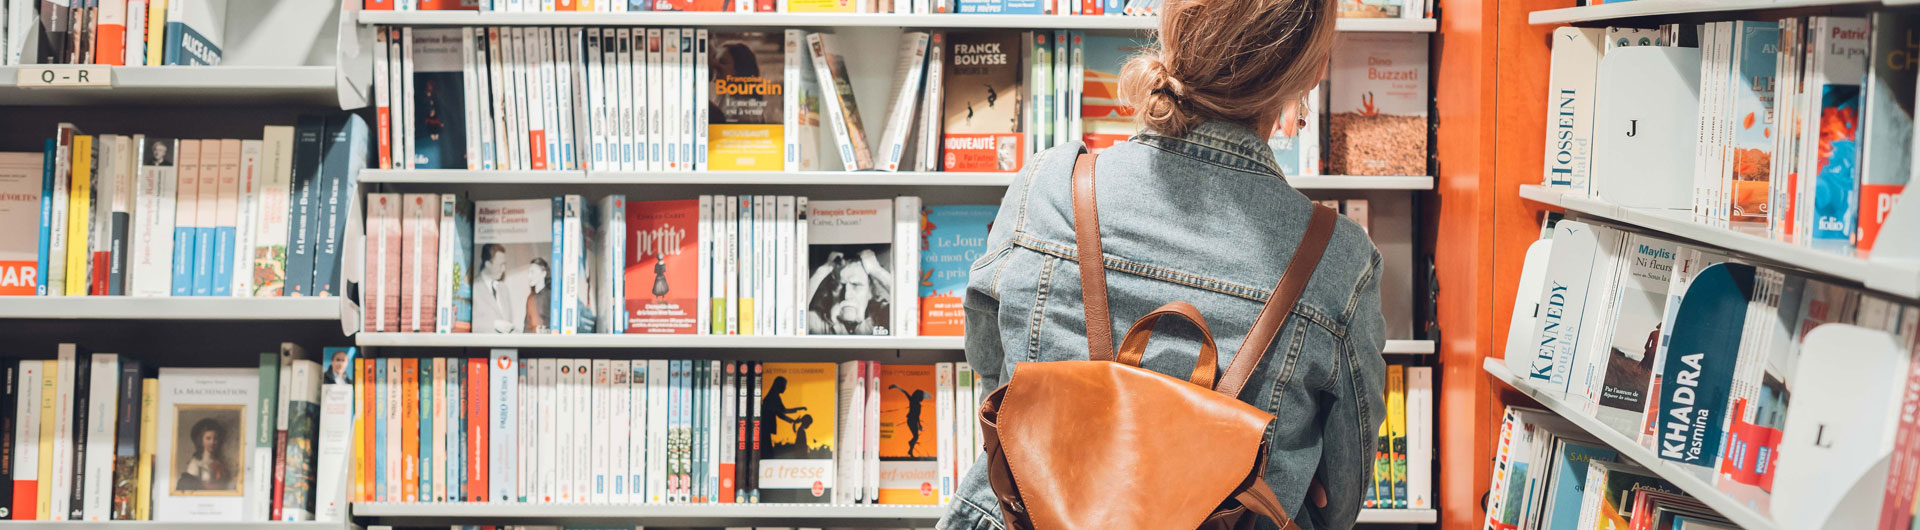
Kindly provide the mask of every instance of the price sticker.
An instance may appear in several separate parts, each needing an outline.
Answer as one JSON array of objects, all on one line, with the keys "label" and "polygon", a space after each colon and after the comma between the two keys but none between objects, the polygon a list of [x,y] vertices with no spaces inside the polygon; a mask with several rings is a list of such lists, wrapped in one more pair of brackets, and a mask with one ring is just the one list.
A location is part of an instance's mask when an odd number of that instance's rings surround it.
[{"label": "price sticker", "polygon": [[57,66],[26,66],[19,68],[16,81],[18,86],[24,88],[79,87],[110,87],[112,70],[109,66],[89,65],[59,65]]}]

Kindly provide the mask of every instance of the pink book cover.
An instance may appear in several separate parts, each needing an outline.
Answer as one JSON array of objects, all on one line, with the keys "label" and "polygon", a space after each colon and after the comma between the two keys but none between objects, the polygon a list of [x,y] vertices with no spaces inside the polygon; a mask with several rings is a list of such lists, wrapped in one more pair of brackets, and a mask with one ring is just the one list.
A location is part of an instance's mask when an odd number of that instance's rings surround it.
[{"label": "pink book cover", "polygon": [[364,329],[371,332],[399,331],[399,311],[398,304],[400,249],[397,225],[400,207],[400,194],[373,193],[367,195],[366,218],[365,224],[367,245],[364,283],[368,302],[363,309]]},{"label": "pink book cover", "polygon": [[407,282],[403,289],[406,299],[401,303],[405,314],[402,318],[406,326],[402,331],[417,332],[432,332],[435,328],[435,311],[437,303],[438,270],[439,259],[438,232],[439,197],[435,194],[406,194],[404,198],[403,214],[409,225],[406,232],[405,267],[402,276]]},{"label": "pink book cover", "polygon": [[222,173],[220,169],[225,156],[224,151],[224,141],[216,139],[203,139],[201,143],[201,161],[199,174],[195,227],[210,229],[218,226],[219,212],[217,208]]}]

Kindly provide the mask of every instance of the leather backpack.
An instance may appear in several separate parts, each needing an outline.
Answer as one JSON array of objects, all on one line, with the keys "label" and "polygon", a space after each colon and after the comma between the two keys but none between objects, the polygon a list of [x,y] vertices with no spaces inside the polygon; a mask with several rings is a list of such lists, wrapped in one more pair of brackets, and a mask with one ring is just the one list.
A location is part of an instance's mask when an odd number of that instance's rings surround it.
[{"label": "leather backpack", "polygon": [[[1284,529],[1298,529],[1263,477],[1268,453],[1267,428],[1275,417],[1237,398],[1287,318],[1324,252],[1337,214],[1316,205],[1307,229],[1276,288],[1222,376],[1215,378],[1219,362],[1212,334],[1194,305],[1173,301],[1140,318],[1127,331],[1115,356],[1092,172],[1095,155],[1080,154],[1073,169],[1073,213],[1090,360],[1023,363],[1008,382],[990,394],[979,411],[990,482],[1009,530],[1054,530],[1075,529],[1138,530],[1252,528],[1261,515]],[[1168,315],[1189,320],[1204,337],[1196,366],[1185,381],[1139,366],[1156,321]]]}]

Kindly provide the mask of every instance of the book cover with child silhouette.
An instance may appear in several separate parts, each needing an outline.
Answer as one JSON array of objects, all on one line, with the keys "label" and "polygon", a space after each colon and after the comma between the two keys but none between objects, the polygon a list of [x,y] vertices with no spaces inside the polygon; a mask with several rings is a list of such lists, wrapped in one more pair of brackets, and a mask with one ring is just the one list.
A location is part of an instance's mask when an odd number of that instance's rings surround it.
[{"label": "book cover with child silhouette", "polygon": [[937,386],[935,367],[930,365],[882,365],[880,374],[881,396],[879,424],[879,504],[936,504],[938,500],[936,484],[938,479],[938,425],[934,399]]},{"label": "book cover with child silhouette", "polygon": [[824,503],[830,502],[835,479],[834,469],[837,391],[837,366],[832,363],[767,363],[763,365],[760,429],[767,443],[760,459],[759,482],[761,502]]}]

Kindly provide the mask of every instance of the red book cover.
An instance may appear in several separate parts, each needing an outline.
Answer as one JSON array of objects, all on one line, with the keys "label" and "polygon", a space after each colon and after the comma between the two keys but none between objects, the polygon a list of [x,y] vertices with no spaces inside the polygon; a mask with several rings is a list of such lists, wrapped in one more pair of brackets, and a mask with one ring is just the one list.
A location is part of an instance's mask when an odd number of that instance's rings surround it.
[{"label": "red book cover", "polygon": [[401,438],[401,495],[400,502],[418,502],[419,469],[417,465],[419,452],[419,408],[419,359],[408,358],[402,360],[401,379],[401,408],[402,420],[400,424]]},{"label": "red book cover", "polygon": [[1102,1],[1098,0],[1082,0],[1082,15],[1104,15],[1104,5]]},{"label": "red book cover", "polygon": [[88,291],[90,296],[108,296],[108,284],[110,261],[110,252],[104,250],[91,253],[90,270],[88,277],[89,283]]},{"label": "red book cover", "polygon": [[[478,10],[478,2],[475,0],[419,0],[418,7],[419,10]],[[561,0],[571,5],[574,0]]]},{"label": "red book cover", "polygon": [[403,283],[400,292],[404,294],[401,300],[400,332],[433,332],[435,328],[435,310],[437,306],[438,269],[439,259],[438,232],[439,198],[437,194],[406,194],[403,198],[403,223],[405,246],[402,252],[405,258],[400,276]]},{"label": "red book cover", "polygon": [[947,48],[943,55],[945,74],[944,91],[943,170],[956,172],[1017,172],[1027,151],[1021,129],[1022,79],[1021,33],[1008,31],[979,31],[947,33]]},{"label": "red book cover", "polygon": [[362,9],[367,11],[380,10],[394,10],[394,0],[365,0]]},{"label": "red book cover", "polygon": [[700,260],[698,245],[698,199],[668,201],[629,202],[627,209],[628,250],[624,260],[625,290],[623,294],[629,319],[628,333],[673,334],[693,334],[697,332],[698,276]]},{"label": "red book cover", "polygon": [[777,11],[777,5],[775,0],[752,0],[754,3],[755,12],[772,12]]},{"label": "red book cover", "polygon": [[466,439],[469,445],[467,449],[467,502],[484,502],[489,486],[489,429],[487,404],[489,399],[489,367],[485,358],[467,359],[468,376],[467,380],[468,434]]}]

